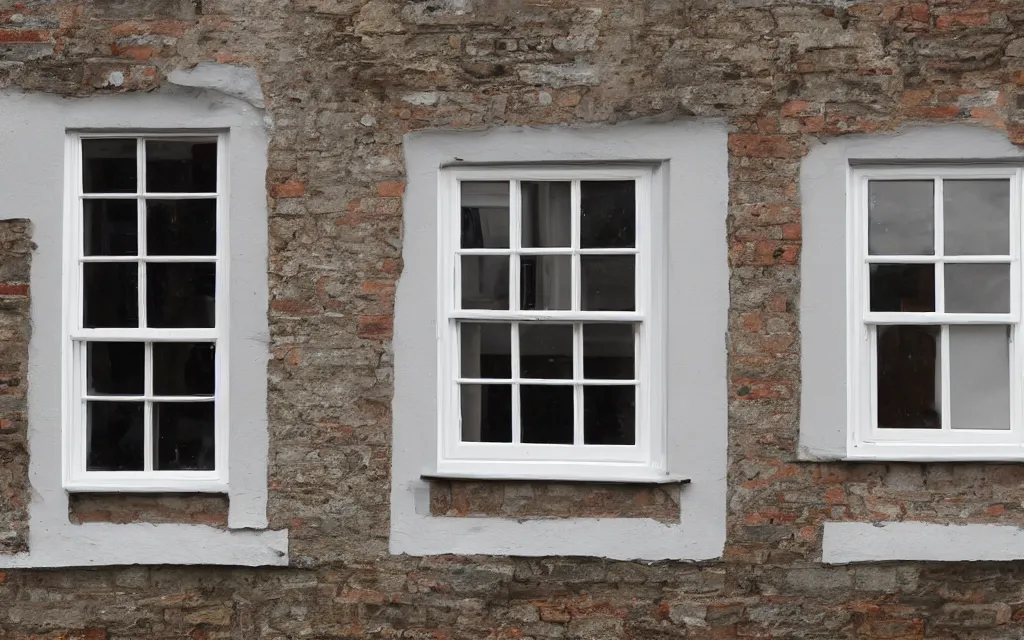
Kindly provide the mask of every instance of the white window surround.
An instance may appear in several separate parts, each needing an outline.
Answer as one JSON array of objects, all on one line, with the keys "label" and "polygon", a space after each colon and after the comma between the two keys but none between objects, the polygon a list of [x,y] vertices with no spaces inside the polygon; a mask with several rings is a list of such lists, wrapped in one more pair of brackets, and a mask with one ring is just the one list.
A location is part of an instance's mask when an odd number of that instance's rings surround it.
[{"label": "white window surround", "polygon": [[[269,358],[269,333],[267,323],[267,218],[265,186],[267,139],[263,112],[247,103],[213,92],[196,89],[180,90],[170,85],[159,92],[96,97],[72,101],[49,95],[0,91],[0,110],[12,125],[0,130],[0,149],[17,149],[17,153],[0,153],[0,218],[28,218],[32,223],[31,315],[32,333],[29,345],[28,396],[29,480],[32,495],[29,505],[29,551],[0,558],[0,568],[181,564],[185,565],[282,566],[288,565],[288,532],[267,530],[267,457],[266,364]],[[227,529],[191,524],[71,524],[68,517],[68,491],[63,487],[62,418],[63,387],[61,374],[64,348],[62,265],[65,254],[64,214],[67,132],[132,131],[226,131],[225,162],[233,188],[230,205],[231,285],[228,326],[233,336],[229,356],[233,375],[229,382],[231,397],[246,400],[230,404],[228,425],[230,484],[221,488],[230,498]]]},{"label": "white window surround", "polygon": [[[64,321],[66,340],[63,354],[65,383],[64,456],[64,486],[68,491],[157,492],[228,492],[229,363],[223,354],[230,353],[227,329],[228,319],[230,247],[227,215],[230,174],[227,165],[228,134],[224,131],[197,130],[168,132],[164,131],[119,130],[112,132],[69,132],[67,138],[64,232],[65,236],[64,288],[65,292]],[[145,142],[149,140],[199,138],[217,143],[217,186],[215,194],[200,194],[207,198],[215,196],[217,213],[217,255],[206,257],[142,257],[149,263],[186,262],[212,262],[216,268],[215,324],[209,329],[172,329],[146,328],[146,279],[139,279],[138,310],[142,328],[82,328],[84,293],[81,286],[81,267],[86,262],[138,262],[140,258],[132,256],[83,256],[83,202],[81,145],[83,140],[111,138],[136,138],[137,193],[88,194],[87,198],[126,199],[139,201],[140,231],[138,238],[140,253],[145,254],[145,200],[190,198],[196,194],[171,193],[149,194],[144,188],[146,177]],[[211,341],[215,346],[215,469],[211,471],[154,471],[154,433],[152,403],[152,347],[146,347],[145,376],[148,382],[144,450],[146,471],[86,471],[86,419],[85,415],[86,341]],[[177,398],[186,401],[198,398]]]},{"label": "white window surround", "polygon": [[[938,459],[963,456],[1024,457],[1024,425],[1022,421],[1021,371],[1024,364],[1024,345],[1017,337],[1020,319],[1020,214],[1023,169],[1012,165],[972,166],[951,163],[942,165],[855,166],[850,169],[848,216],[848,241],[849,373],[850,417],[848,458],[885,459]],[[939,403],[939,428],[880,428],[878,424],[877,369],[876,353],[880,326],[933,325],[939,333],[936,384]],[[983,327],[991,325],[1008,326],[1008,428],[973,428],[951,424],[951,378],[965,375],[951,368],[965,366],[963,357],[953,360],[951,348],[951,331],[971,327]],[[911,181],[933,181],[934,251],[932,255],[868,255],[868,183]],[[944,185],[969,180],[996,180],[1008,182],[1009,253],[1003,255],[957,254],[944,250]],[[874,312],[868,309],[869,266],[890,264],[917,265],[933,269],[936,312]],[[1009,307],[1006,313],[950,313],[943,302],[952,298],[944,283],[945,264],[976,264],[1009,265]]]},{"label": "white window surround", "polygon": [[[453,474],[462,477],[578,480],[667,481],[664,456],[664,365],[659,345],[664,345],[664,247],[654,239],[664,237],[662,210],[651,206],[652,169],[643,165],[623,166],[596,164],[592,166],[504,166],[452,167],[439,172],[438,235],[440,254],[438,280],[444,283],[438,302],[439,350],[439,423],[437,475]],[[582,370],[578,365],[573,377],[576,391],[576,445],[520,444],[518,392],[520,379],[518,327],[537,321],[633,323],[640,328],[637,349],[635,440],[633,445],[584,445],[582,435]],[[459,412],[459,321],[501,320],[513,324],[512,359],[513,404],[512,442],[508,443],[462,441]],[[635,311],[581,311],[578,296],[568,310],[517,310],[522,284],[516,255],[565,255],[566,251],[599,255],[636,255],[635,281],[636,301]],[[634,249],[583,249],[579,248],[580,181],[633,181],[636,186],[636,240]],[[572,242],[568,249],[523,248],[520,239],[520,184],[525,181],[548,182],[572,182]],[[460,186],[464,182],[508,182],[512,230],[510,249],[459,249],[460,220]],[[510,295],[513,311],[461,309],[458,299],[458,255],[512,255]],[[579,361],[583,349],[581,329],[574,332],[575,360]],[[571,268],[571,290],[580,291],[580,268]],[[622,384],[617,380],[589,380],[587,384]],[[528,384],[561,383],[561,380],[533,380]]]},{"label": "white window surround", "polygon": [[[395,361],[390,548],[393,553],[419,556],[450,553],[536,556],[565,555],[633,559],[705,560],[722,556],[726,524],[727,392],[725,339],[728,303],[728,276],[726,230],[728,180],[727,125],[719,120],[684,119],[665,123],[634,123],[602,127],[496,128],[485,131],[429,131],[406,134],[404,143],[407,177],[404,204],[402,255],[404,266],[396,291],[394,354]],[[652,207],[665,212],[661,242],[665,249],[665,341],[662,346],[665,376],[665,472],[635,480],[650,483],[668,480],[679,493],[680,522],[668,524],[641,518],[565,518],[527,519],[435,517],[430,515],[428,477],[513,479],[505,475],[438,473],[438,358],[442,329],[435,312],[443,286],[439,281],[438,202],[443,171],[450,168],[528,166],[540,169],[571,167],[595,169],[610,166],[642,167],[651,172]],[[680,477],[690,478],[690,484],[679,484]]]}]

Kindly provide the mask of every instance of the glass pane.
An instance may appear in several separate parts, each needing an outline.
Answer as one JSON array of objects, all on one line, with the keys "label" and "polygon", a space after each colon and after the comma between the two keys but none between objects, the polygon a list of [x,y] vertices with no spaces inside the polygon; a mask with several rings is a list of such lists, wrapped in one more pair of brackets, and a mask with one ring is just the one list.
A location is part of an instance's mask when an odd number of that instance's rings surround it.
[{"label": "glass pane", "polygon": [[581,256],[582,298],[582,310],[631,311],[635,310],[635,258],[631,256]]},{"label": "glass pane", "polygon": [[172,403],[166,402],[154,402],[153,407],[153,436],[154,452],[153,461],[155,470],[215,470],[215,402]]},{"label": "glass pane", "polygon": [[208,263],[197,264],[183,263],[148,263],[147,268],[147,310],[148,326],[159,328],[208,328],[215,326],[215,265]]},{"label": "glass pane", "polygon": [[521,411],[521,442],[526,443],[555,444],[574,444],[574,388],[569,385],[524,385],[520,387]]},{"label": "glass pane", "polygon": [[1010,399],[1008,325],[954,325],[949,327],[950,391],[950,426],[954,429],[993,429],[1008,430],[1010,426]]},{"label": "glass pane", "polygon": [[581,248],[587,248],[635,248],[636,226],[636,208],[635,181],[582,181],[581,186]]},{"label": "glass pane", "polygon": [[540,256],[522,255],[520,259],[521,269],[521,310],[571,310],[571,256],[552,255]]},{"label": "glass pane", "polygon": [[573,326],[568,324],[537,324],[519,323],[520,378],[557,379],[571,379],[573,374]]},{"label": "glass pane", "polygon": [[877,384],[878,426],[882,428],[912,428],[937,429],[941,427],[940,411],[941,405],[940,327],[935,326],[898,325],[877,327]]},{"label": "glass pane", "polygon": [[492,309],[509,310],[509,256],[461,256],[461,290],[462,309]]},{"label": "glass pane", "polygon": [[935,266],[931,264],[908,264],[882,265],[872,264],[870,268],[870,310],[876,312],[935,312]]},{"label": "glass pane", "polygon": [[634,386],[584,386],[584,443],[590,445],[635,445],[635,433],[636,391]]},{"label": "glass pane", "polygon": [[180,192],[193,193],[216,193],[217,183],[217,141],[148,140],[146,144],[146,191],[152,193]]},{"label": "glass pane", "polygon": [[571,182],[523,182],[521,186],[522,208],[522,247],[570,247],[572,239],[571,222]]},{"label": "glass pane", "polygon": [[509,182],[461,182],[461,248],[508,248],[510,235],[509,230]]},{"label": "glass pane", "polygon": [[511,378],[511,323],[474,323],[460,323],[461,349],[461,376],[465,378],[498,378],[507,379]]},{"label": "glass pane", "polygon": [[83,187],[85,193],[129,193],[136,192],[137,178],[137,164],[136,157],[137,143],[135,139],[109,139],[82,139]]},{"label": "glass pane", "polygon": [[461,434],[463,442],[493,442],[508,443],[512,442],[512,388],[510,384],[496,385],[460,384],[461,400]]},{"label": "glass pane", "polygon": [[120,402],[88,401],[87,406],[87,452],[86,471],[139,471],[144,469],[144,402]]},{"label": "glass pane", "polygon": [[1010,250],[1009,236],[1010,180],[945,180],[943,184],[944,214],[944,250],[946,255],[1008,255]]},{"label": "glass pane", "polygon": [[138,264],[133,263],[87,263],[83,265],[83,325],[87,328],[138,327]]},{"label": "glass pane", "polygon": [[211,343],[187,343],[157,342],[153,345],[153,394],[161,396],[213,395],[215,388],[215,345]]},{"label": "glass pane", "polygon": [[869,228],[868,235],[869,253],[873,255],[930,255],[934,253],[934,183],[930,180],[886,181],[869,181]]},{"label": "glass pane", "polygon": [[1010,313],[1010,264],[945,264],[945,311],[952,313]]},{"label": "glass pane", "polygon": [[112,256],[137,255],[138,235],[138,224],[137,201],[133,199],[121,200],[83,200],[83,215],[84,255],[89,256],[105,255]]},{"label": "glass pane", "polygon": [[145,344],[141,342],[89,342],[87,346],[87,395],[142,395],[144,391]]},{"label": "glass pane", "polygon": [[635,357],[634,326],[630,324],[583,324],[583,373],[585,378],[596,379],[633,379],[635,374],[634,357]]},{"label": "glass pane", "polygon": [[211,256],[216,254],[216,200],[210,199],[190,200],[148,200],[146,204],[147,210],[147,255],[202,256]]}]

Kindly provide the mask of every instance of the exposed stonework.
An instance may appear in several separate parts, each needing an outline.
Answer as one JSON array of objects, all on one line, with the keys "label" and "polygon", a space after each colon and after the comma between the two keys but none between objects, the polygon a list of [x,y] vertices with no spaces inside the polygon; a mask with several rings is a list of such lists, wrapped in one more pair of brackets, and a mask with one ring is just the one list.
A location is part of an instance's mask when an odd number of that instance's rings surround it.
[{"label": "exposed stonework", "polygon": [[228,496],[213,494],[96,494],[71,494],[69,502],[69,520],[77,524],[96,522],[105,522],[121,524],[136,522],[155,523],[184,523],[226,527],[228,520]]},{"label": "exposed stonework", "polygon": [[[822,522],[834,520],[902,520],[1022,523],[1020,473],[1016,466],[965,464],[878,465],[798,463],[800,201],[797,169],[809,140],[863,132],[885,132],[910,123],[958,122],[1004,130],[1013,142],[1024,143],[1023,7],[1015,0],[875,0],[866,2],[659,0],[206,0],[199,2],[30,0],[0,4],[0,87],[73,96],[164,89],[168,73],[202,63],[228,63],[257,70],[272,128],[267,184],[271,210],[270,526],[290,528],[292,569],[259,571],[199,568],[0,572],[0,637],[11,638],[483,638],[1011,638],[1024,627],[1019,564],[824,566],[819,565]],[[732,124],[729,246],[731,251],[729,536],[724,560],[703,566],[606,562],[592,559],[394,558],[387,553],[393,292],[401,267],[402,134],[426,127],[586,124],[692,116],[726,116]],[[0,342],[0,372],[24,371],[27,300],[21,290],[0,296],[0,331],[13,322],[19,347]],[[0,415],[18,415],[0,442],[24,441],[23,399],[0,391]],[[27,236],[22,229],[0,255],[0,269],[27,269]],[[10,482],[0,487],[0,537],[24,517],[7,507]],[[23,453],[0,461],[0,477],[23,477]],[[21,223],[0,223],[0,239]],[[0,280],[28,284],[23,274]]]}]

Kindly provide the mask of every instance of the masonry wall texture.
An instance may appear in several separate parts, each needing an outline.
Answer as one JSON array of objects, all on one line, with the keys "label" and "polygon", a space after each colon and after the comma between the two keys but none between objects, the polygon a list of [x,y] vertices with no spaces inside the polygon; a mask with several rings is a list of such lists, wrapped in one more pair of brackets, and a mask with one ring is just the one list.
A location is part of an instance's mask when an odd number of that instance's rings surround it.
[{"label": "masonry wall texture", "polygon": [[[204,62],[252,67],[260,77],[272,130],[267,186],[270,208],[270,525],[290,530],[292,568],[285,570],[236,570],[192,567],[0,572],[0,638],[330,638],[487,639],[542,638],[1009,638],[1024,635],[1024,564],[890,564],[831,568],[820,563],[822,523],[830,520],[1024,523],[1024,471],[1014,465],[805,463],[796,458],[799,381],[798,277],[801,237],[798,169],[808,141],[849,134],[892,131],[905,124],[957,122],[1002,130],[1015,143],[1024,143],[1024,6],[1017,0],[844,1],[644,0],[0,0],[0,90],[48,92],[71,97],[161,89],[171,71]],[[724,116],[731,123],[729,244],[731,273],[729,525],[724,559],[707,563],[630,563],[578,558],[390,557],[387,551],[392,360],[390,342],[395,281],[401,274],[402,135],[415,129],[508,125],[599,125],[646,117],[678,118]],[[30,228],[17,221],[0,226],[0,554],[24,548],[24,413]]]}]

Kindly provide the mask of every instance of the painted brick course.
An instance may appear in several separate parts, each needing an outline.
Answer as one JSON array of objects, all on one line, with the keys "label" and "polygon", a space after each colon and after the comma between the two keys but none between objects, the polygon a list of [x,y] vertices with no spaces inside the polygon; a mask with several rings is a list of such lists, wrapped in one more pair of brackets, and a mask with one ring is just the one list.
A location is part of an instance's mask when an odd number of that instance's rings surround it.
[{"label": "painted brick course", "polygon": [[[201,568],[146,568],[0,572],[0,637],[7,638],[587,638],[1012,638],[1024,633],[1019,564],[820,566],[821,524],[834,520],[1024,523],[1020,469],[1014,465],[805,463],[796,461],[799,377],[800,160],[810,142],[840,135],[894,130],[905,124],[957,122],[1003,130],[1012,141],[1024,144],[1024,7],[1014,0],[840,1],[496,0],[142,0],[0,2],[0,88],[77,96],[167,89],[169,72],[203,61],[253,66],[259,73],[272,126],[269,161],[271,334],[269,381],[271,527],[290,529],[292,569],[259,571]],[[729,531],[724,560],[707,564],[611,562],[578,558],[390,557],[387,553],[393,289],[402,268],[403,133],[429,127],[595,124],[694,116],[728,117],[731,127],[729,250],[731,267]],[[25,548],[26,465],[24,408],[30,231],[23,222],[0,223],[0,554]]]}]

